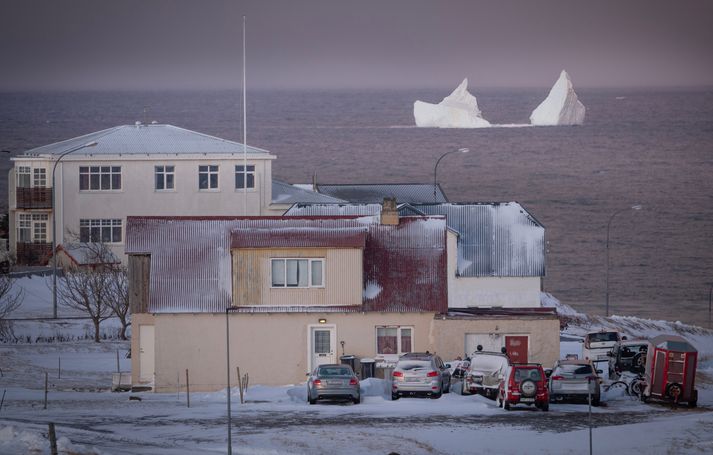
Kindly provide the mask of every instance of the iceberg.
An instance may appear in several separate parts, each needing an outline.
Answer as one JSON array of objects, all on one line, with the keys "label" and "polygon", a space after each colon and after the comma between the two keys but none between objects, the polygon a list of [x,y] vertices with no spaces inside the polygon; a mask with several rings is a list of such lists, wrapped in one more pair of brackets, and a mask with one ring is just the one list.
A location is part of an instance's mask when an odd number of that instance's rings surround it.
[{"label": "iceberg", "polygon": [[531,124],[540,126],[553,125],[581,125],[584,121],[586,108],[578,99],[569,76],[565,70],[563,70],[544,101],[533,111],[530,117]]},{"label": "iceberg", "polygon": [[476,98],[467,91],[468,81],[467,77],[452,93],[437,104],[428,103],[418,100],[414,102],[414,114],[416,125],[420,127],[459,128],[478,128],[489,127],[492,125],[488,121],[483,118],[478,106]]}]

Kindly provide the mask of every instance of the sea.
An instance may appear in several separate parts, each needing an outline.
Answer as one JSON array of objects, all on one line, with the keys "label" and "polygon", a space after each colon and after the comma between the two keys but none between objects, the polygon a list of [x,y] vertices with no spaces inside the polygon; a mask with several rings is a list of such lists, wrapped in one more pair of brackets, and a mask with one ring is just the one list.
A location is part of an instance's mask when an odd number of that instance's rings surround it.
[{"label": "sea", "polygon": [[[273,165],[273,178],[299,183],[385,183],[433,182],[435,161],[445,152],[467,146],[469,153],[448,155],[438,166],[438,180],[451,202],[517,201],[546,227],[547,267],[542,289],[578,310],[602,316],[605,312],[606,280],[606,233],[609,225],[609,285],[611,314],[709,325],[713,279],[713,89],[577,89],[579,97],[588,110],[582,126],[527,127],[530,112],[547,96],[548,88],[472,90],[486,119],[502,127],[482,129],[439,129],[414,127],[413,101],[439,102],[449,90],[248,91],[247,143],[271,151],[277,158]],[[240,91],[124,91],[120,92],[64,92],[0,93],[0,149],[18,153],[38,146],[118,125],[158,121],[242,142],[242,99]],[[0,155],[0,209],[7,210],[6,182],[9,154]]]}]

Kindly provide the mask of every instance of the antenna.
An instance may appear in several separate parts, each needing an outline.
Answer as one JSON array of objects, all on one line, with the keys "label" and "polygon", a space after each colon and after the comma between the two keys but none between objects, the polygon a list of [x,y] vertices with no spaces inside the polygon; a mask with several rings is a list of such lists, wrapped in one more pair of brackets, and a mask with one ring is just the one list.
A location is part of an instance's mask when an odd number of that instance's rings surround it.
[{"label": "antenna", "polygon": [[243,79],[242,83],[243,101],[243,181],[244,203],[244,216],[248,216],[247,193],[247,170],[248,172],[247,163],[247,135],[246,102],[246,16],[243,14],[243,51],[242,55],[243,59]]}]

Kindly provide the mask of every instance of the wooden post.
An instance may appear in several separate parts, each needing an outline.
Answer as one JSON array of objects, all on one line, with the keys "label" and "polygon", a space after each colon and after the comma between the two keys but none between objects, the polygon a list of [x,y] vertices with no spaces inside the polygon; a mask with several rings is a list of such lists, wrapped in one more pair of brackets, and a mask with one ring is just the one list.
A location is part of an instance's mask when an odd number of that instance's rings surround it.
[{"label": "wooden post", "polygon": [[1,412],[2,408],[3,405],[6,392],[6,388],[3,392],[2,399],[0,401],[0,410]]},{"label": "wooden post", "polygon": [[58,455],[58,452],[56,436],[55,427],[54,423],[49,423],[49,429],[48,434],[50,443],[51,455]]},{"label": "wooden post", "polygon": [[120,366],[119,354],[119,350],[117,348],[116,353],[116,357],[117,373],[121,373]]},{"label": "wooden post", "polygon": [[177,371],[177,389],[176,387],[177,395],[177,401],[180,401],[180,373],[181,372]]},{"label": "wooden post", "polygon": [[46,370],[45,373],[45,379],[44,398],[44,405],[43,409],[47,409],[48,388],[48,374]]},{"label": "wooden post", "polygon": [[190,399],[189,380],[189,370],[187,369],[185,370],[186,374],[186,383],[187,403],[187,407],[190,408]]},{"label": "wooden post", "polygon": [[61,379],[61,357],[58,357],[58,379]]},{"label": "wooden post", "polygon": [[239,367],[236,367],[237,371],[238,385],[239,386],[240,402],[242,404],[244,403],[243,394],[242,380]]}]

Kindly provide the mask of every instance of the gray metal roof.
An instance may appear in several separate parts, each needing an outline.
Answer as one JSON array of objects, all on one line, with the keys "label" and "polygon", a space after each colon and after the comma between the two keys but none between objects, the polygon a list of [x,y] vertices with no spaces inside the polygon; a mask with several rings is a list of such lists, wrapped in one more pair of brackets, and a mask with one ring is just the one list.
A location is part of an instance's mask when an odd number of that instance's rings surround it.
[{"label": "gray metal roof", "polygon": [[272,204],[279,204],[312,203],[341,203],[345,201],[331,196],[303,189],[287,183],[272,179]]},{"label": "gray metal roof", "polygon": [[[154,124],[142,125],[122,125],[36,148],[24,152],[23,156],[52,155],[58,155],[72,148],[91,142],[96,141],[98,145],[75,151],[73,155],[89,155],[176,154],[243,154],[243,145],[237,142],[224,139],[166,124]],[[246,153],[270,156],[266,150],[248,146]]]},{"label": "gray metal roof", "polygon": [[517,202],[504,203],[444,204],[428,204],[414,205],[417,209],[429,215],[445,215],[448,226],[459,233],[458,250],[458,272],[460,276],[471,277],[497,276],[502,277],[545,276],[545,228]]},{"label": "gray metal roof", "polygon": [[[544,227],[517,202],[506,203],[440,204],[399,204],[399,212],[402,217],[416,214],[445,215],[448,228],[458,233],[458,275],[466,277],[511,276],[519,277],[532,276],[545,276],[545,250]],[[285,213],[286,216],[311,216],[366,215],[379,216],[381,208],[380,204],[296,204]]]},{"label": "gray metal roof", "polygon": [[434,201],[434,184],[407,184],[317,184],[317,191],[349,202],[366,204],[373,203],[382,203],[385,197],[396,198],[397,203],[441,203],[448,202],[447,198],[439,185],[436,185],[436,196]]}]

